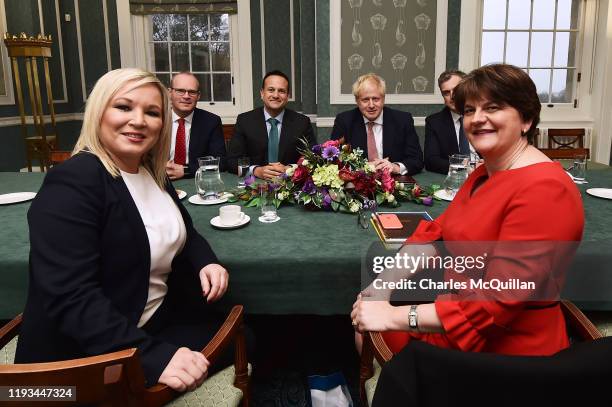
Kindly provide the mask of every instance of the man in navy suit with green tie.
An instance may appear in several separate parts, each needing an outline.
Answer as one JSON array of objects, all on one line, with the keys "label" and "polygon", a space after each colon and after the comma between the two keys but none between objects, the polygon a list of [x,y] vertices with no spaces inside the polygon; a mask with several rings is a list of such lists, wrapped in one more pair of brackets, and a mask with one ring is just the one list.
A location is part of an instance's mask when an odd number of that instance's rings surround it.
[{"label": "man in navy suit with green tie", "polygon": [[271,179],[282,174],[285,170],[288,164],[296,163],[300,156],[299,149],[303,147],[301,140],[305,140],[309,147],[316,142],[309,118],[292,110],[286,108],[290,93],[289,81],[287,76],[279,71],[270,71],[264,77],[260,94],[264,106],[239,115],[234,128],[234,133],[230,142],[228,157],[228,171],[237,171],[237,160],[242,157],[249,157],[251,165],[251,171],[257,178]]}]

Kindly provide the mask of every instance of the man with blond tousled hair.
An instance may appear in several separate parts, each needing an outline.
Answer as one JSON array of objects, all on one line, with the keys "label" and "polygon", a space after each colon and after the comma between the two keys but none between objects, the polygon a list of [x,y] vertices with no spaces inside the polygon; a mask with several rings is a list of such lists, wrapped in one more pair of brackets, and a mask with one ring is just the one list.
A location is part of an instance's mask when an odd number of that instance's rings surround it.
[{"label": "man with blond tousled hair", "polygon": [[376,74],[370,73],[358,78],[353,85],[353,92],[357,106],[355,109],[337,114],[331,136],[333,140],[342,138],[354,148],[361,148],[368,159],[377,169],[387,169],[393,174],[408,175],[420,172],[423,167],[423,155],[414,126],[414,122],[411,114],[384,106],[386,85],[384,80]]}]

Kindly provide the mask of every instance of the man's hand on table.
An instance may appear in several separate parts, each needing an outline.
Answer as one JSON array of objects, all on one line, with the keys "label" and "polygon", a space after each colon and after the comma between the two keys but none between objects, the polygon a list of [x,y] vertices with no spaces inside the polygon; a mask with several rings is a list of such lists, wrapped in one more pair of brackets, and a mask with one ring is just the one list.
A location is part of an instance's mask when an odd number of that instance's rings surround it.
[{"label": "man's hand on table", "polygon": [[281,176],[288,167],[279,162],[275,163],[271,163],[267,165],[263,166],[256,167],[253,172],[256,177],[268,180],[272,180],[273,178]]},{"label": "man's hand on table", "polygon": [[171,160],[167,162],[166,167],[166,172],[168,176],[171,180],[181,179],[184,175],[184,169],[183,165],[174,163],[174,162],[175,161]]},{"label": "man's hand on table", "polygon": [[369,163],[372,164],[376,170],[381,170],[388,169],[391,174],[399,174],[401,170],[399,165],[395,163],[390,162],[388,158],[384,158],[380,159],[377,159]]}]

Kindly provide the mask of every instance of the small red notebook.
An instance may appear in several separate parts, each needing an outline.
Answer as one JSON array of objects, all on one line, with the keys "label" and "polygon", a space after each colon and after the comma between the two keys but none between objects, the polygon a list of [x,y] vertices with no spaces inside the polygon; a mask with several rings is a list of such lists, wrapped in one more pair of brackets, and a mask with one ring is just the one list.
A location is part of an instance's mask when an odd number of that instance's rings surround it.
[{"label": "small red notebook", "polygon": [[[432,217],[426,212],[376,212],[373,217],[374,225],[378,230],[385,243],[403,243],[415,230],[421,220],[432,220]],[[392,214],[396,214],[402,224],[402,229],[386,229],[382,227],[378,216],[382,214]]]}]

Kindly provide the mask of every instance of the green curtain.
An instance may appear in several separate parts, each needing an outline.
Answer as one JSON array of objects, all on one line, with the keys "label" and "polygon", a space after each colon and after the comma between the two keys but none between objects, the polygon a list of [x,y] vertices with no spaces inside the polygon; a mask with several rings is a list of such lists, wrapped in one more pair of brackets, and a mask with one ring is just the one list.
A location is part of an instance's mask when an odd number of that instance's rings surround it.
[{"label": "green curtain", "polygon": [[224,13],[233,14],[237,13],[237,1],[225,0],[130,0],[130,10],[131,14],[141,15],[156,14],[195,14]]}]

